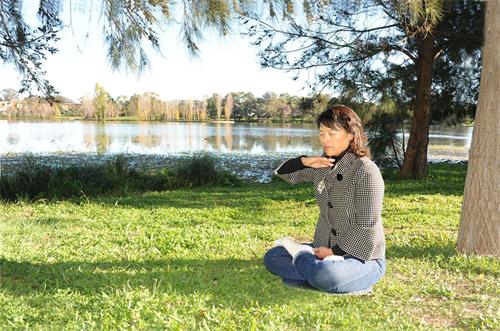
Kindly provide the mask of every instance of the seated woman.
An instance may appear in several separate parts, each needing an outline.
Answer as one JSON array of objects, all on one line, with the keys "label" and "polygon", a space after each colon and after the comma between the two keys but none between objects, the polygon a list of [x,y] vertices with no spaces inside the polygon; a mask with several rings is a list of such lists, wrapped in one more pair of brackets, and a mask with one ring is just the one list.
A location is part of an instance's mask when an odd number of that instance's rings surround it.
[{"label": "seated woman", "polygon": [[384,191],[384,183],[378,167],[370,160],[366,137],[360,120],[353,110],[345,106],[338,105],[330,107],[318,116],[317,121],[320,142],[324,152],[322,157],[311,157],[303,156],[285,161],[274,173],[291,184],[306,182],[313,183],[317,202],[320,212],[312,244],[301,244],[288,237],[278,239],[275,246],[266,253],[264,259],[265,265],[270,272],[281,277],[286,284],[313,287],[322,291],[333,293],[346,293],[370,291],[372,286],[385,274],[385,242],[381,216]]}]

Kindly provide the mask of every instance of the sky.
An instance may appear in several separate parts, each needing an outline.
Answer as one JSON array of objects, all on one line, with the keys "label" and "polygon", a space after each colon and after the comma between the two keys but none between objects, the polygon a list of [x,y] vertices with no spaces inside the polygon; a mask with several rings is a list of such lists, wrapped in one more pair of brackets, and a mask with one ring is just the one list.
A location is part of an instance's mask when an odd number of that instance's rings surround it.
[{"label": "sky", "polygon": [[[223,96],[229,92],[249,91],[258,97],[268,91],[303,96],[309,94],[304,75],[295,81],[291,78],[294,74],[268,68],[264,69],[260,67],[257,55],[258,49],[250,45],[250,40],[236,32],[224,38],[209,32],[200,46],[200,56],[196,58],[191,57],[181,41],[177,26],[172,26],[160,38],[163,56],[152,51],[148,53],[152,66],[139,76],[133,73],[113,72],[106,59],[106,49],[99,29],[102,23],[98,21],[98,15],[93,15],[89,25],[87,15],[72,12],[73,28],[67,27],[61,35],[62,39],[58,43],[59,52],[53,55],[49,54],[44,66],[49,80],[62,95],[76,101],[82,96],[91,96],[98,81],[114,98],[121,95],[130,96],[136,93],[155,92],[164,100],[185,99],[199,99],[217,92]],[[0,89],[9,88],[20,89],[20,77],[13,66],[0,63]],[[37,1],[25,1],[26,11],[31,9]],[[63,15],[65,23],[69,22],[69,11],[66,6]],[[34,16],[32,9],[27,15]],[[88,31],[89,37],[85,37]]]}]

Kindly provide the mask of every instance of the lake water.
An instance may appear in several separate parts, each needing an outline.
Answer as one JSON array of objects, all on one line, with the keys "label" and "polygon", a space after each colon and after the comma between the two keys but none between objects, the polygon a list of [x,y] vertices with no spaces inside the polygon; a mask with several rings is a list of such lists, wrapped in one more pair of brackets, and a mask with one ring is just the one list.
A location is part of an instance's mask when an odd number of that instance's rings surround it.
[{"label": "lake water", "polygon": [[[109,154],[126,153],[149,154],[166,154],[205,151],[209,152],[261,154],[272,152],[303,153],[319,153],[320,147],[315,126],[311,124],[217,123],[169,122],[156,123],[146,122],[114,122],[100,123],[84,121],[39,122],[31,121],[5,121],[0,121],[0,154],[13,153],[94,153]],[[431,127],[429,153],[429,159],[467,160],[473,127]]]},{"label": "lake water", "polygon": [[[237,162],[240,170],[241,163],[247,163],[246,172],[251,173],[258,168],[266,172],[276,161],[291,156],[303,154],[313,155],[320,154],[321,149],[315,125],[310,123],[302,124],[225,123],[169,122],[112,122],[102,123],[86,121],[14,121],[0,120],[0,154],[5,162],[14,156],[30,153],[59,158],[72,155],[87,156],[123,154],[136,155],[145,160],[160,160],[169,157],[203,151],[215,154],[227,164]],[[472,127],[431,127],[429,151],[428,157],[431,162],[444,160],[457,161],[467,160],[472,134]]]}]

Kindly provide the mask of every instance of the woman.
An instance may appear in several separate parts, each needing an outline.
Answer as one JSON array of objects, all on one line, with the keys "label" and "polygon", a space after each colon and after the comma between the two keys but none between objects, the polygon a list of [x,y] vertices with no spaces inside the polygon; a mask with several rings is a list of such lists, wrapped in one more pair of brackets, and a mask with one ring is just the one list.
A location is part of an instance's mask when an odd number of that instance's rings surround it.
[{"label": "woman", "polygon": [[275,246],[265,254],[264,263],[269,271],[281,277],[286,284],[311,287],[331,293],[366,293],[385,274],[385,242],[381,216],[384,191],[384,183],[378,167],[370,160],[366,137],[360,120],[353,110],[343,105],[330,106],[318,116],[317,121],[320,142],[324,152],[322,157],[311,157],[303,156],[284,162],[274,173],[291,184],[306,182],[313,183],[320,212],[312,244],[301,244],[288,237],[278,239]]}]

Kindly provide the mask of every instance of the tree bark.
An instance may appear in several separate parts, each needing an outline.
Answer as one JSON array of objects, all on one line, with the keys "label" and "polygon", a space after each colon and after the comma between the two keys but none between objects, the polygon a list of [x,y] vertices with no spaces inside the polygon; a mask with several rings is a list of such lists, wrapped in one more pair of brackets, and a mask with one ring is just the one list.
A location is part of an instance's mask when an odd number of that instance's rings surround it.
[{"label": "tree bark", "polygon": [[457,250],[464,253],[470,253],[500,257],[500,139],[500,109],[498,103],[498,94],[500,90],[500,36],[500,1],[487,1],[486,6],[485,29],[485,44],[483,48],[483,55],[479,99],[469,156],[468,169],[465,184],[463,205],[457,245]]},{"label": "tree bark", "polygon": [[416,96],[415,100],[414,109],[409,138],[404,157],[403,165],[400,172],[403,177],[407,177],[418,178],[427,175],[427,151],[429,140],[429,132],[431,105],[431,96],[432,68],[434,60],[434,38],[431,34],[423,35],[416,35],[416,40],[418,51],[417,64],[416,62],[417,72]]}]

